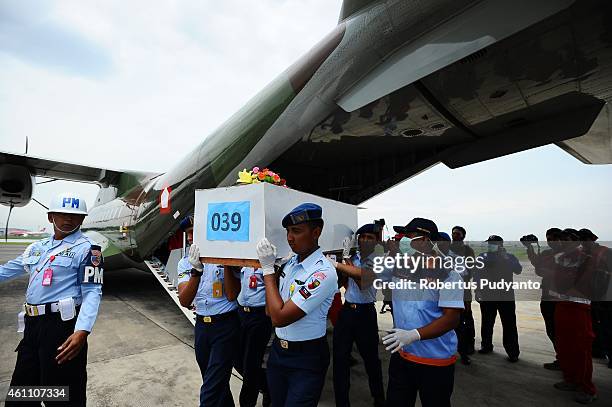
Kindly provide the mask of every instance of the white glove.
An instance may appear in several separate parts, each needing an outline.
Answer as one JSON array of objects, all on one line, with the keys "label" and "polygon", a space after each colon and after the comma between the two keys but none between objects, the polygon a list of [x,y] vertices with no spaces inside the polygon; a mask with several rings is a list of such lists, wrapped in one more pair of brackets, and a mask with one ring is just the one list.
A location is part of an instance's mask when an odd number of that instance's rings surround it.
[{"label": "white glove", "polygon": [[264,276],[274,274],[275,272],[274,266],[276,258],[276,250],[275,246],[270,243],[266,238],[262,238],[257,245],[256,251],[261,265],[262,272]]},{"label": "white glove", "polygon": [[416,329],[408,330],[394,328],[389,331],[393,332],[387,335],[382,338],[383,344],[389,346],[386,346],[386,350],[392,353],[399,351],[403,347],[421,339],[419,332]]},{"label": "white glove", "polygon": [[201,272],[203,271],[203,266],[200,260],[200,253],[199,249],[197,245],[193,244],[190,248],[189,251],[189,255],[188,259],[191,266],[198,271]]},{"label": "white glove", "polygon": [[334,268],[337,268],[338,264],[338,263],[330,254],[326,255],[327,260],[331,263]]},{"label": "white glove", "polygon": [[352,236],[350,237],[345,237],[343,240],[343,247],[342,258],[345,259],[349,259],[350,257],[350,252],[352,248],[354,245],[354,237]]}]

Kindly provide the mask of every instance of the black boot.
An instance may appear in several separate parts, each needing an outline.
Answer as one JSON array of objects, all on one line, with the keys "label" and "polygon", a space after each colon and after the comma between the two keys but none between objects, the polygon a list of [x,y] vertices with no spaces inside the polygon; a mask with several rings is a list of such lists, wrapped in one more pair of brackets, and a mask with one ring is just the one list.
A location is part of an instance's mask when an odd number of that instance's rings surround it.
[{"label": "black boot", "polygon": [[471,358],[466,354],[462,354],[461,356],[460,354],[461,362],[462,364],[468,366],[466,365],[471,365]]}]

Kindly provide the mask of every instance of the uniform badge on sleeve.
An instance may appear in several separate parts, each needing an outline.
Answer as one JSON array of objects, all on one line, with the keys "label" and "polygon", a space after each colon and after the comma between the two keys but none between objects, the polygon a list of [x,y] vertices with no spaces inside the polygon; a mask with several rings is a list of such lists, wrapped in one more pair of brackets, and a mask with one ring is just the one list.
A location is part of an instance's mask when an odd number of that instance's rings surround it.
[{"label": "uniform badge on sleeve", "polygon": [[299,291],[299,292],[304,299],[307,299],[312,295],[310,291],[305,287],[301,287]]},{"label": "uniform badge on sleeve", "polygon": [[320,280],[324,280],[328,277],[327,276],[325,273],[321,272],[315,272],[313,275],[313,277],[318,279]]},{"label": "uniform badge on sleeve", "polygon": [[98,249],[94,249],[92,245],[91,256],[91,262],[92,266],[96,267],[99,266],[102,261],[102,254],[100,250]]},{"label": "uniform badge on sleeve", "polygon": [[310,281],[307,286],[309,290],[313,290],[320,286],[320,281],[317,279],[313,279],[315,280]]},{"label": "uniform badge on sleeve", "polygon": [[90,252],[82,268],[82,284],[103,284],[103,257],[101,251],[101,247],[99,246],[92,245]]}]

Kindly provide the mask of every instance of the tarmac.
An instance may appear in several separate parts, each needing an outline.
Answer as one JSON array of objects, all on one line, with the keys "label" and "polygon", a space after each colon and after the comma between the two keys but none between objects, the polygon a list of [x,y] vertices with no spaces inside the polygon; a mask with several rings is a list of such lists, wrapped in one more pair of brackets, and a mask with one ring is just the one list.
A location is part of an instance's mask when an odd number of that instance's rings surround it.
[{"label": "tarmac", "polygon": [[[195,360],[193,346],[194,338],[192,326],[150,273],[134,269],[106,271],[103,298],[98,319],[89,340],[88,369],[88,406],[194,406],[198,404],[201,376]],[[572,394],[555,390],[552,385],[561,379],[561,373],[543,369],[542,364],[554,360],[552,345],[545,334],[538,301],[518,301],[517,316],[521,350],[520,362],[513,364],[506,361],[501,342],[501,324],[498,318],[495,330],[495,353],[487,355],[473,354],[471,366],[464,366],[457,362],[452,405],[457,406],[551,406],[558,407],[579,405],[572,400]],[[27,281],[25,276],[0,284],[0,405],[4,405],[4,398],[7,392],[16,358],[15,348],[23,335],[16,332],[16,316],[24,299]],[[363,363],[355,350],[353,354],[360,362],[351,369],[351,400],[353,406],[372,406]],[[599,400],[593,405],[612,406],[612,369],[608,369],[603,361],[594,360],[594,381],[599,391]],[[319,406],[334,406],[331,364]],[[0,264],[18,256],[25,246],[0,244]],[[383,336],[385,330],[392,327],[391,314],[379,314],[379,335]],[[386,388],[389,355],[381,344],[379,348]],[[238,376],[233,376],[230,385],[237,405],[241,382]],[[480,314],[478,304],[474,302],[473,307],[477,333],[477,349],[479,344]],[[534,273],[526,264],[522,279]],[[331,346],[331,326],[327,335]]]}]

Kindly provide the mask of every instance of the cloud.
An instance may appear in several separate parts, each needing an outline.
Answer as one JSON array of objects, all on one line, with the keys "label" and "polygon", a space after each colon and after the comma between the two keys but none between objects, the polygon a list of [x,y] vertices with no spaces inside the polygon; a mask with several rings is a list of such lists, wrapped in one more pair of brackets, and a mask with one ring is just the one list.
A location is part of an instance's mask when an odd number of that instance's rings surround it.
[{"label": "cloud", "polygon": [[2,1],[0,5],[0,51],[8,54],[25,62],[35,66],[69,75],[74,75],[92,78],[106,77],[112,71],[112,60],[107,50],[90,40],[79,32],[63,26],[49,18],[51,14],[50,3],[33,1],[18,2]]},{"label": "cloud", "polygon": [[[10,1],[0,0],[0,117],[1,151],[23,152],[25,139],[29,137],[30,155],[115,169],[129,169],[162,172],[168,170],[265,86],[333,29],[337,22],[341,0],[182,1],[178,2],[118,1],[90,2],[70,0],[58,2]],[[113,63],[103,76],[87,76],[60,64],[66,62],[68,52],[52,52],[41,45],[59,47],[54,41],[62,38],[62,47],[91,53],[84,59],[98,62],[102,56]],[[43,209],[34,203],[13,212],[12,226],[35,227],[45,222]],[[46,203],[55,189],[70,190],[70,184],[50,183],[36,188],[34,197]],[[9,28],[3,31],[5,25],[28,36],[3,45]],[[80,192],[83,187],[88,201],[92,203],[98,187],[88,185],[76,185]],[[16,49],[18,40],[29,46],[28,52]],[[0,220],[6,220],[7,208],[0,206]],[[91,75],[97,71],[80,61]],[[43,34],[47,36],[40,44],[36,42]],[[67,60],[76,65],[75,57]],[[3,53],[4,46],[12,49]]]}]

